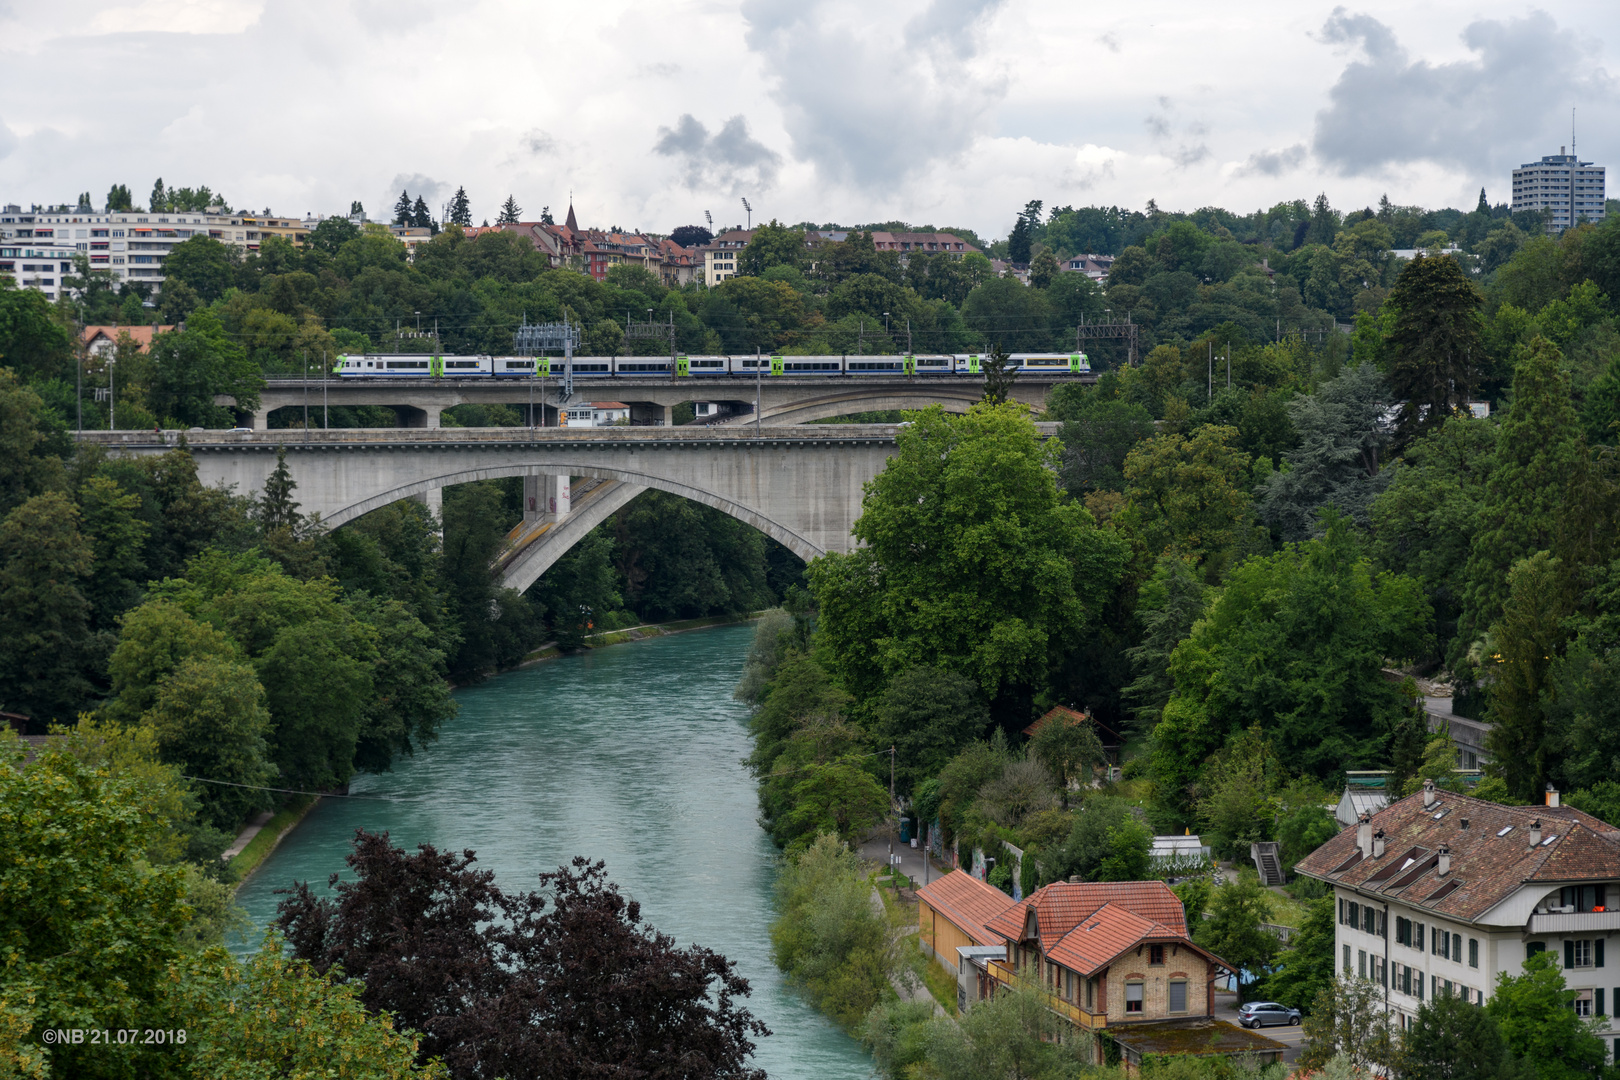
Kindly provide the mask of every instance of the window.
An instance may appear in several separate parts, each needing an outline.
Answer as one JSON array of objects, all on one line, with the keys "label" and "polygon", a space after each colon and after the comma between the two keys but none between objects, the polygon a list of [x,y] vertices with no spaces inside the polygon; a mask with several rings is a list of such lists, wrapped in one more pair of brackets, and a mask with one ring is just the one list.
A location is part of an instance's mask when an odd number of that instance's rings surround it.
[{"label": "window", "polygon": [[1396,943],[1409,946],[1412,942],[1412,921],[1406,918],[1397,916],[1396,921]]},{"label": "window", "polygon": [[1460,934],[1451,934],[1451,945],[1450,958],[1456,962],[1461,963],[1463,958],[1463,949],[1462,938]]},{"label": "window", "polygon": [[1468,946],[1468,965],[1473,968],[1479,968],[1479,943],[1477,939],[1470,938]]},{"label": "window", "polygon": [[1601,962],[1595,962],[1601,957],[1602,947],[1601,938],[1595,943],[1590,939],[1581,939],[1577,940],[1565,940],[1565,967],[1570,968],[1583,968],[1601,966]]},{"label": "window", "polygon": [[1576,1015],[1583,1018],[1589,1018],[1593,1016],[1593,990],[1577,990],[1574,1003]]},{"label": "window", "polygon": [[1414,922],[1414,939],[1412,943],[1413,947],[1421,952],[1424,948],[1424,924],[1416,922]]},{"label": "window", "polygon": [[1363,950],[1358,950],[1358,974],[1360,978],[1367,978],[1367,953]]},{"label": "window", "polygon": [[1164,945],[1149,945],[1149,961],[1150,965],[1164,965]]},{"label": "window", "polygon": [[1141,1013],[1143,1009],[1144,984],[1140,982],[1128,982],[1125,989],[1126,1013]]},{"label": "window", "polygon": [[1377,912],[1371,906],[1364,906],[1362,910],[1363,914],[1362,929],[1369,934],[1374,934],[1376,927],[1376,916]]},{"label": "window", "polygon": [[1187,1011],[1187,983],[1183,981],[1171,981],[1169,985],[1169,998],[1168,1011],[1172,1013],[1182,1013]]}]

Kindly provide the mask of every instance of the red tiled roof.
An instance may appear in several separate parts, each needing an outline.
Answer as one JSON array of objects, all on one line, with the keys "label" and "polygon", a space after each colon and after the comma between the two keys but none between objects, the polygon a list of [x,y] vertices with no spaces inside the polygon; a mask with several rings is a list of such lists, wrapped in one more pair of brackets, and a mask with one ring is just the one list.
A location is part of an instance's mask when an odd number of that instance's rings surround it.
[{"label": "red tiled roof", "polygon": [[1055,706],[1039,718],[1023,729],[1022,733],[1027,736],[1032,736],[1042,728],[1056,718],[1062,718],[1071,723],[1083,722],[1089,720],[1089,714],[1060,705]]},{"label": "red tiled roof", "polygon": [[1077,925],[1060,939],[1043,950],[1048,958],[1085,975],[1091,975],[1137,944],[1156,937],[1180,939],[1185,936],[1115,904],[1105,904]]},{"label": "red tiled roof", "polygon": [[987,929],[987,924],[1012,905],[1012,899],[997,889],[961,870],[956,870],[918,889],[918,896],[979,945],[1000,945],[1000,939]]},{"label": "red tiled roof", "polygon": [[113,326],[101,325],[85,326],[81,334],[81,342],[87,346],[94,342],[98,337],[104,337],[115,343],[120,335],[128,335],[139,345],[140,351],[144,352],[149,348],[154,334],[172,331],[175,327],[171,325],[154,326],[148,325]]},{"label": "red tiled roof", "polygon": [[1084,883],[1056,882],[1043,887],[1021,902],[1001,913],[989,926],[992,931],[1010,940],[1021,940],[1029,913],[1034,912],[1037,930],[1043,949],[1049,948],[1085,919],[1110,903],[1182,936],[1186,933],[1185,914],[1179,899],[1162,880],[1134,882]]},{"label": "red tiled roof", "polygon": [[[1295,867],[1299,873],[1465,921],[1480,918],[1524,885],[1610,880],[1620,877],[1620,830],[1572,807],[1512,807],[1438,790],[1432,806],[1425,807],[1422,792],[1400,799],[1370,817],[1371,828],[1384,834],[1384,854],[1365,859],[1357,846],[1357,827],[1347,828],[1306,857]],[[1442,844],[1450,851],[1450,871],[1443,879],[1437,874],[1434,858]],[[1541,824],[1541,842],[1532,848],[1527,841],[1533,822]],[[1438,893],[1443,884],[1451,886],[1442,896]]]}]

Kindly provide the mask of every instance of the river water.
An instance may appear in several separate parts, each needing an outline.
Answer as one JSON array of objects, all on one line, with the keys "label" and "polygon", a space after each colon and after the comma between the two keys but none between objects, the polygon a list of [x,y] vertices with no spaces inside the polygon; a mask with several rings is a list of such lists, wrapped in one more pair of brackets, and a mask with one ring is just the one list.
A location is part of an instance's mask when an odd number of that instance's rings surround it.
[{"label": "river water", "polygon": [[387,774],[357,777],[351,793],[390,796],[398,801],[324,799],[242,887],[238,897],[257,927],[275,916],[276,891],[299,879],[324,888],[331,873],[348,871],[343,861],[355,829],[387,830],[396,846],[476,850],[480,865],[495,871],[497,883],[510,890],[534,888],[536,876],[580,854],[605,861],[610,879],[641,902],[646,922],[684,945],[699,943],[730,958],[754,989],[746,1004],[774,1033],[759,1041],[754,1061],[773,1078],[869,1078],[874,1070],[859,1046],[788,988],[768,955],[775,848],[758,826],[754,783],[740,762],[750,751],[745,710],[731,698],[753,629],[742,624],[586,652],[510,673],[456,693],[462,710],[436,741]]}]

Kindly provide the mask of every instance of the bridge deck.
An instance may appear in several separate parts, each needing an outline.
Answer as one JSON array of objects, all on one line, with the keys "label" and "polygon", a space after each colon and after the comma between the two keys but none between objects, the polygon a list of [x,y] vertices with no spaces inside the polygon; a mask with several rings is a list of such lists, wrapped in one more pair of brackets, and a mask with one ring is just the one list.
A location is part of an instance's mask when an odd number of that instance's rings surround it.
[{"label": "bridge deck", "polygon": [[[479,445],[502,446],[644,447],[651,448],[736,446],[749,444],[790,445],[837,445],[855,443],[892,443],[901,425],[879,424],[764,426],[756,430],[745,427],[463,428],[414,428],[222,430],[107,432],[79,432],[78,440],[114,448],[160,449],[184,443],[194,450],[272,449],[344,449]],[[1045,434],[1055,434],[1058,424],[1040,423]]]}]

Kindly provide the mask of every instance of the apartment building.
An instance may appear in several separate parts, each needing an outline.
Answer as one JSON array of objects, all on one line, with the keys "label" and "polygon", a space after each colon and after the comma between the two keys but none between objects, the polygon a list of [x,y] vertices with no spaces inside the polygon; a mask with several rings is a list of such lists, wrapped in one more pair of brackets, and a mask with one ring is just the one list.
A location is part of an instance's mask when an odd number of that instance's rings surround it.
[{"label": "apartment building", "polygon": [[702,280],[706,286],[713,287],[737,275],[738,257],[753,237],[753,230],[728,230],[715,237],[710,244],[702,247],[703,261]]},{"label": "apartment building", "polygon": [[1546,212],[1546,232],[1555,235],[1581,221],[1600,223],[1605,215],[1605,167],[1579,161],[1576,155],[1565,153],[1566,147],[1560,147],[1560,154],[1547,156],[1512,170],[1513,211],[1533,210]]},{"label": "apartment building", "polygon": [[1337,897],[1336,959],[1342,973],[1370,980],[1382,989],[1386,1005],[1404,1030],[1424,1001],[1446,992],[1481,1005],[1491,997],[1499,975],[1519,976],[1527,957],[1547,950],[1561,963],[1579,1016],[1606,1018],[1603,1035],[1620,1054],[1620,1027],[1608,1020],[1620,994],[1620,978],[1606,972],[1606,945],[1620,929],[1620,832],[1596,818],[1560,804],[1557,791],[1549,791],[1543,806],[1510,807],[1440,790],[1428,781],[1423,790],[1374,812],[1362,812],[1354,829],[1346,829],[1296,865],[1296,872],[1331,885]]},{"label": "apartment building", "polygon": [[199,235],[236,247],[243,255],[258,250],[264,238],[277,235],[299,244],[309,232],[301,220],[264,215],[199,212],[99,211],[88,207],[45,209],[8,204],[0,208],[0,274],[10,275],[19,287],[38,289],[53,301],[63,296],[63,279],[74,274],[74,257],[85,255],[91,270],[107,272],[118,285],[132,280],[159,288],[164,278],[162,266],[173,246]]}]

